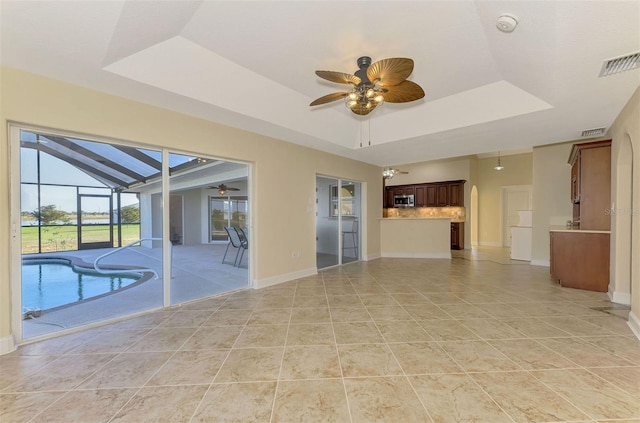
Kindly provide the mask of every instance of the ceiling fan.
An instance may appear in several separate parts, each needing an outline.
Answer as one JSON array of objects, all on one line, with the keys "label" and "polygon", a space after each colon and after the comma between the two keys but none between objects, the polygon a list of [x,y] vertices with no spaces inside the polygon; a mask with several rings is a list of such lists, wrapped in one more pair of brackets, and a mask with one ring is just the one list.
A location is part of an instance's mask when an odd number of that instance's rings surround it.
[{"label": "ceiling fan", "polygon": [[211,186],[207,188],[212,189],[217,189],[220,195],[225,195],[227,191],[240,191],[240,188],[228,187],[224,184],[220,184],[219,186]]},{"label": "ceiling fan", "polygon": [[417,83],[405,80],[413,72],[414,60],[407,58],[393,58],[383,59],[373,63],[370,57],[364,56],[357,59],[359,70],[352,75],[347,73],[319,70],[315,72],[319,77],[332,82],[352,85],[352,90],[333,93],[321,97],[313,101],[310,106],[320,105],[344,98],[347,106],[354,113],[360,115],[367,115],[383,102],[400,103],[415,101],[426,96],[423,90]]},{"label": "ceiling fan", "polygon": [[407,174],[410,172],[406,171],[402,171],[391,167],[387,167],[383,169],[383,178],[386,179],[391,179],[397,174]]}]

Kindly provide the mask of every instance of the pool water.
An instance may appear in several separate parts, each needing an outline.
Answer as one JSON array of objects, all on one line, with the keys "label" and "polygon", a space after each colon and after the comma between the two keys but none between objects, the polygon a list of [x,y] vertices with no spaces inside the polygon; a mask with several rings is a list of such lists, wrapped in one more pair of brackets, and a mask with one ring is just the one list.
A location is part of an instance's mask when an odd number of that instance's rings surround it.
[{"label": "pool water", "polygon": [[56,260],[24,260],[22,264],[22,300],[23,310],[32,310],[37,309],[44,310],[76,302],[107,293],[116,291],[137,281],[141,276],[140,274],[130,273],[102,275],[91,271],[76,271],[69,262]]}]

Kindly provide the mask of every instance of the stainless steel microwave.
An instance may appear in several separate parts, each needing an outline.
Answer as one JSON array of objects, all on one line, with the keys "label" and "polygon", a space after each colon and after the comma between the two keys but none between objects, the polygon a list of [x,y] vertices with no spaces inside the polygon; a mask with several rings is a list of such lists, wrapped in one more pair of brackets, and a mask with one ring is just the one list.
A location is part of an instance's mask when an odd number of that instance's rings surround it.
[{"label": "stainless steel microwave", "polygon": [[407,207],[414,207],[414,195],[395,195],[394,198],[394,207],[398,208]]}]

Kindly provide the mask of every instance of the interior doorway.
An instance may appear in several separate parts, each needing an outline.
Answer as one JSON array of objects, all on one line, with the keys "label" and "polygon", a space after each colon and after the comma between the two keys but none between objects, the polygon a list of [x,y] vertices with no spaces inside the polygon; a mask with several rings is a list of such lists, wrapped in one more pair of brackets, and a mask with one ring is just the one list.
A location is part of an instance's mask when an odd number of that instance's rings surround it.
[{"label": "interior doorway", "polygon": [[502,242],[503,247],[511,247],[511,238],[510,227],[518,225],[519,219],[518,211],[525,210],[531,210],[532,204],[532,185],[522,185],[520,186],[508,186],[502,187],[501,196],[502,211],[501,220]]},{"label": "interior doorway", "polygon": [[361,212],[362,184],[357,182],[322,176],[316,176],[316,269],[321,269],[360,260],[361,252]]}]

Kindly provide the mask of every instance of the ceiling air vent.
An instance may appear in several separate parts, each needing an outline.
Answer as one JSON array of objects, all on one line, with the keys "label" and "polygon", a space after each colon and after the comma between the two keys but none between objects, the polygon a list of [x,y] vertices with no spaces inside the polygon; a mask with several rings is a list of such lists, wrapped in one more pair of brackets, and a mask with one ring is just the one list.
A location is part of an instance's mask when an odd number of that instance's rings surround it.
[{"label": "ceiling air vent", "polygon": [[607,60],[603,64],[602,68],[600,72],[600,77],[607,76],[625,71],[634,69],[640,67],[640,52],[636,52],[631,54]]},{"label": "ceiling air vent", "polygon": [[593,129],[585,130],[582,132],[581,137],[593,137],[600,136],[604,134],[606,128],[602,127],[604,128],[597,128]]}]

